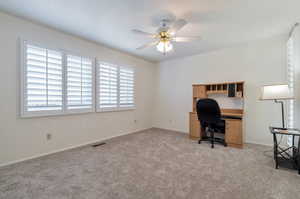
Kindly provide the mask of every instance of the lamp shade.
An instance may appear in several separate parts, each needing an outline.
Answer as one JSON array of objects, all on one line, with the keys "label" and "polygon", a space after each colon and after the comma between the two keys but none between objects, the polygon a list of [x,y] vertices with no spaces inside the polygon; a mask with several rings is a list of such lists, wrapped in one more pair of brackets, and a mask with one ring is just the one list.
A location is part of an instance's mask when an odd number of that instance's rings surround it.
[{"label": "lamp shade", "polygon": [[273,85],[263,86],[261,89],[261,95],[260,99],[263,100],[276,100],[285,99],[293,99],[293,95],[288,85],[283,85],[283,84],[281,85]]}]

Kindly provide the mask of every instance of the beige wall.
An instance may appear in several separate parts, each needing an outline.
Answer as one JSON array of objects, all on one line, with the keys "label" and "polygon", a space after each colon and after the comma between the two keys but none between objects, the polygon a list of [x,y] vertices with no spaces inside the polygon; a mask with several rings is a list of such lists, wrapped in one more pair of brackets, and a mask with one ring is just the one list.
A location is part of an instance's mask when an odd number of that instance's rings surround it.
[{"label": "beige wall", "polygon": [[[155,64],[134,57],[121,52],[115,51],[93,43],[38,25],[29,22],[0,12],[0,75],[0,161],[0,165],[19,160],[91,142],[135,131],[152,127],[151,119],[152,113],[153,79]],[[41,43],[52,47],[56,47],[60,48],[84,55],[96,57],[100,60],[125,65],[134,66],[136,73],[136,110],[130,111],[99,113],[92,113],[75,115],[26,119],[22,119],[18,116],[19,94],[19,38],[26,39]],[[46,133],[51,133],[53,138],[49,141],[46,141]]]},{"label": "beige wall", "polygon": [[[157,127],[187,132],[189,124],[188,114],[192,109],[192,84],[201,83],[208,83],[232,81],[245,81],[245,96],[244,107],[245,111],[244,128],[246,142],[250,142],[264,144],[272,144],[272,138],[268,130],[269,125],[281,125],[280,106],[271,101],[258,101],[261,85],[286,82],[286,37],[281,36],[275,38],[252,42],[221,50],[174,60],[162,62],[157,71],[155,97],[155,109],[153,119],[153,125]],[[223,100],[224,106],[231,105]]]}]

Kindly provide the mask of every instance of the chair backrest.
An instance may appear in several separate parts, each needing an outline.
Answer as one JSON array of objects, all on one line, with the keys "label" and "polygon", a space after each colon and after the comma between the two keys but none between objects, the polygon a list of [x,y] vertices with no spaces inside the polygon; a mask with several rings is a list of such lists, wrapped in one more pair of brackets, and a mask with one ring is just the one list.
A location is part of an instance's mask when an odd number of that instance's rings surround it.
[{"label": "chair backrest", "polygon": [[198,120],[209,124],[214,123],[218,123],[221,119],[221,113],[220,108],[216,100],[208,98],[204,98],[206,99],[199,99],[197,102],[197,107],[196,105],[197,110]]}]

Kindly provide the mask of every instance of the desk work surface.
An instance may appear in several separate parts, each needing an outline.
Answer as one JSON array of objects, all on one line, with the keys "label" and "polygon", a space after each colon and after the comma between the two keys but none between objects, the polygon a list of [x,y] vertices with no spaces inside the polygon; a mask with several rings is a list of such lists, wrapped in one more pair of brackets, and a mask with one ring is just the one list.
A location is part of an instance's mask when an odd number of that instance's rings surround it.
[{"label": "desk work surface", "polygon": [[[243,117],[243,110],[241,109],[221,109],[221,115],[224,116],[229,116],[236,117],[242,119]],[[193,113],[197,113],[195,112],[190,112]]]}]

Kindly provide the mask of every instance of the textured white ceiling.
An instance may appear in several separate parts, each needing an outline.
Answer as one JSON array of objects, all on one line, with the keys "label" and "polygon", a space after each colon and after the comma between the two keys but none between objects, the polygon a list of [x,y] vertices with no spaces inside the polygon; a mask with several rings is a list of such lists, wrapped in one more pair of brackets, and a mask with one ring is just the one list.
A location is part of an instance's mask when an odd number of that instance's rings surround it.
[{"label": "textured white ceiling", "polygon": [[[295,22],[300,21],[300,0],[87,0],[0,0],[0,10],[38,22],[84,38],[90,40],[109,46],[152,61],[159,61],[191,55],[240,43],[287,33],[291,27]],[[155,32],[157,28],[159,19],[169,15],[174,15],[178,18],[185,18],[189,23],[177,34],[180,36],[196,36],[201,35],[203,39],[196,42],[175,44],[175,51],[165,56],[156,51],[154,47],[138,51],[135,48],[152,40],[143,36],[132,34],[131,29],[136,28],[151,32]]]}]

